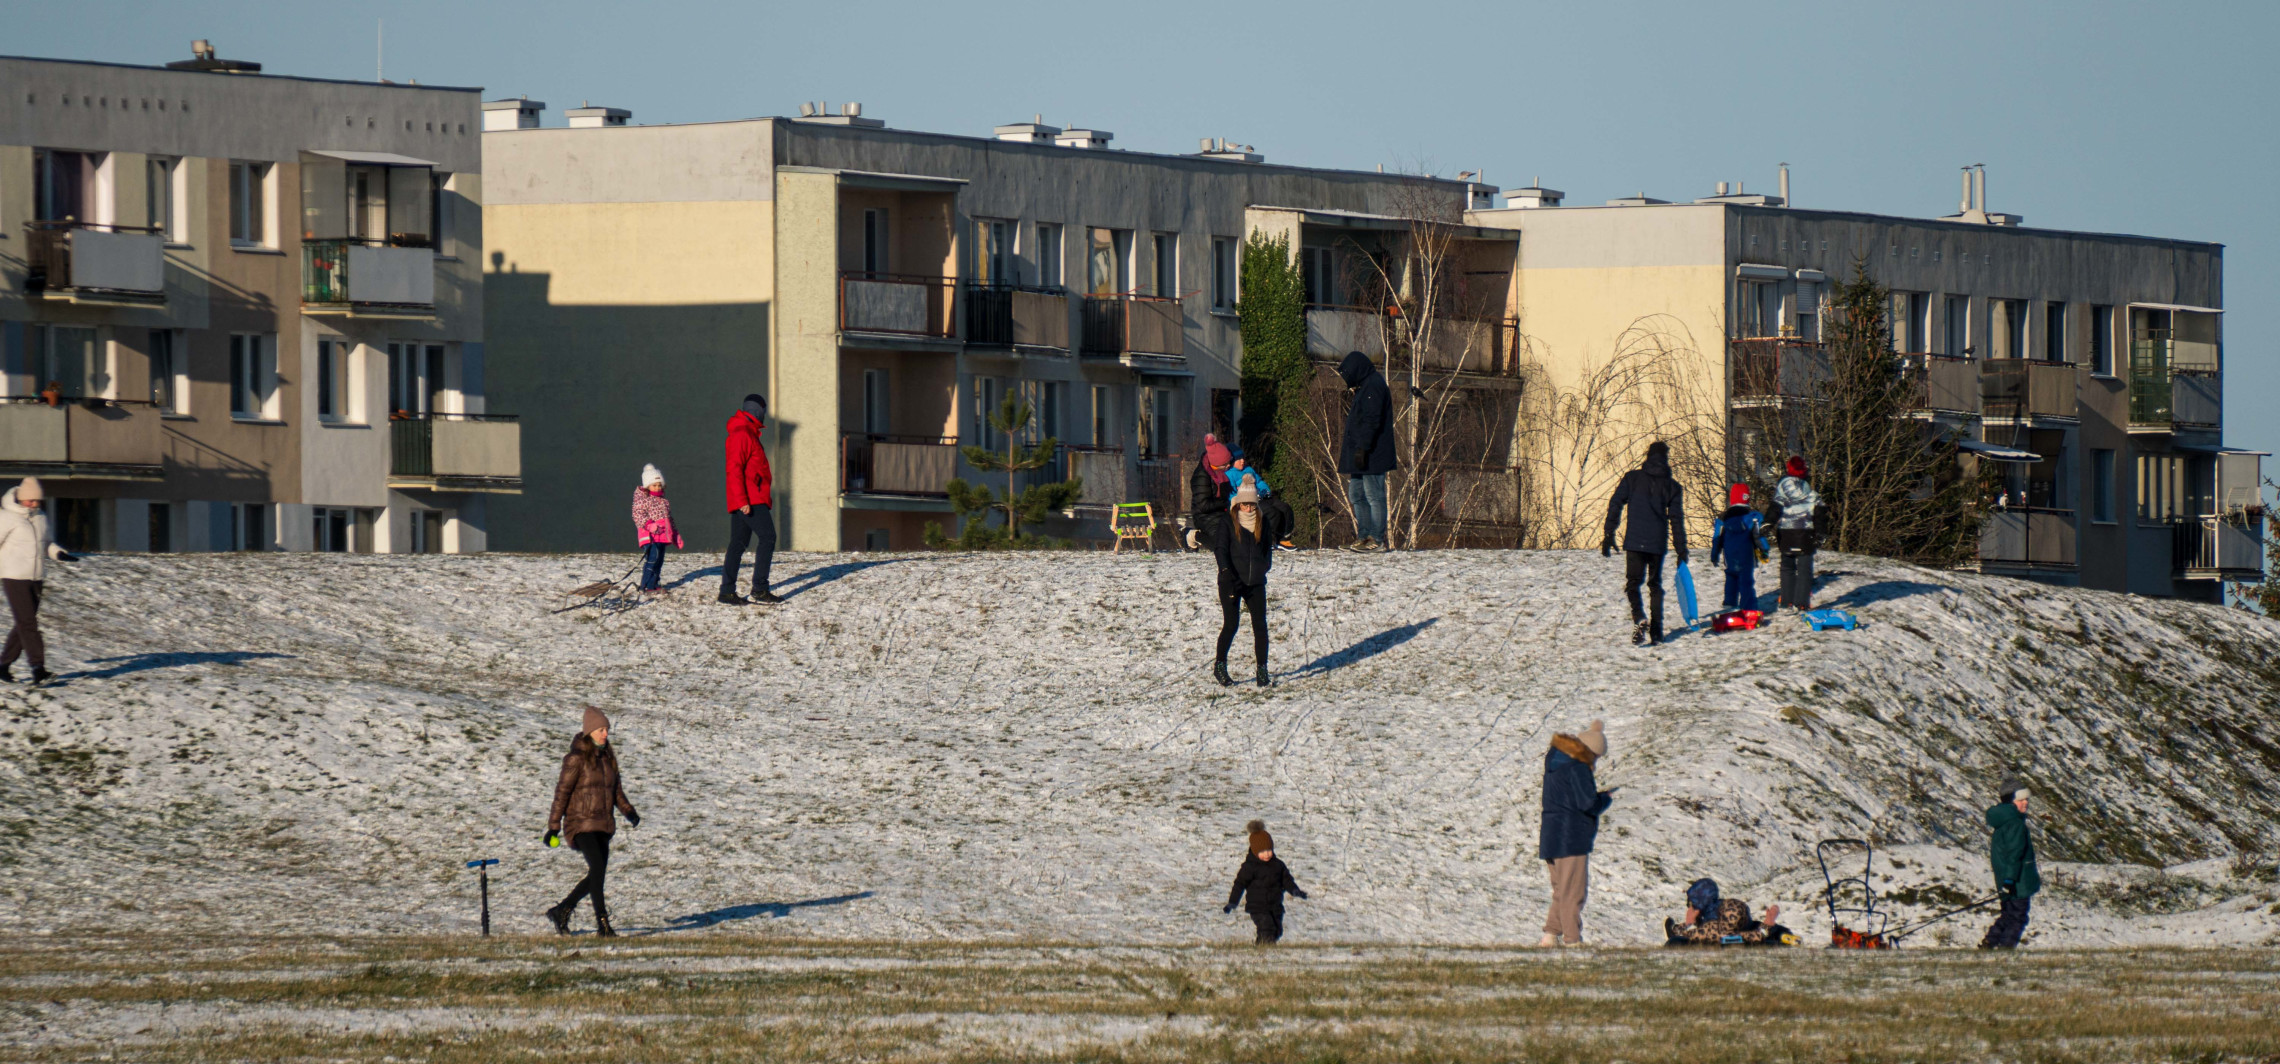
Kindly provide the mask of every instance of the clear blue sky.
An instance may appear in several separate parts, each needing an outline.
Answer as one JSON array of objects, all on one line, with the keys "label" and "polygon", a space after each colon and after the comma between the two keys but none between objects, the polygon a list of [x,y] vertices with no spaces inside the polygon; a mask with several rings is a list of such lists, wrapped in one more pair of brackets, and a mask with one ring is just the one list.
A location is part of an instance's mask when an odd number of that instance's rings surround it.
[{"label": "clear blue sky", "polygon": [[1443,173],[1485,167],[1489,181],[1511,187],[1537,176],[1583,203],[1642,191],[1669,199],[1707,194],[1719,179],[1772,191],[1777,162],[1790,162],[1800,205],[1931,217],[1955,210],[1959,165],[1988,164],[1991,208],[2023,214],[2030,225],[2217,241],[2227,245],[2228,442],[2280,452],[2280,328],[2280,125],[2279,4],[2264,2],[1701,3],[1660,0],[1541,4],[1317,0],[1305,3],[738,3],[710,0],[603,3],[383,2],[360,5],[76,0],[58,4],[14,3],[0,20],[5,53],[147,63],[184,57],[194,36],[275,72],[367,79],[375,74],[375,18],[385,19],[386,76],[544,99],[558,113],[585,100],[633,109],[636,122],[676,122],[793,113],[801,100],[857,101],[895,127],[978,134],[1041,111],[1049,122],[1111,129],[1120,148],[1189,152],[1207,134],[1253,143],[1273,161],[1357,168],[1425,164]]}]

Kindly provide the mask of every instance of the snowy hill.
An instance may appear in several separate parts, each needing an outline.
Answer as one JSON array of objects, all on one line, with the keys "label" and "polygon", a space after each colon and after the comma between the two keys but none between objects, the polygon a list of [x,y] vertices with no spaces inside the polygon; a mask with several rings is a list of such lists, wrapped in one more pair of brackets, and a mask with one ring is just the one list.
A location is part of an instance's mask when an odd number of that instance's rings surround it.
[{"label": "snowy hill", "polygon": [[709,558],[673,558],[674,595],[619,611],[554,611],[566,590],[625,569],[622,557],[99,556],[65,568],[50,582],[46,628],[62,686],[0,690],[0,929],[464,930],[475,920],[467,857],[501,857],[493,887],[503,929],[530,932],[579,872],[577,857],[538,845],[557,764],[586,702],[606,708],[643,827],[620,832],[610,886],[621,929],[724,927],[837,937],[994,937],[1171,942],[1248,936],[1247,923],[1219,914],[1246,818],[1263,816],[1312,901],[1291,903],[1297,938],[1470,943],[1534,940],[1548,894],[1535,848],[1539,763],[1551,733],[1604,716],[1612,745],[1599,779],[1621,787],[1602,834],[1585,929],[1597,941],[1650,943],[1700,874],[1819,935],[1814,840],[1864,834],[1898,849],[1877,875],[1921,910],[1986,890],[1981,811],[2008,770],[2032,781],[2046,880],[2029,943],[2273,943],[2280,930],[2271,866],[2280,840],[2280,624],[2230,611],[1826,556],[1820,599],[1860,613],[1860,632],[1809,634],[1792,615],[1757,633],[1685,637],[1651,652],[1624,644],[1619,565],[1586,553],[1452,553],[1285,556],[1272,582],[1278,688],[1221,690],[1206,673],[1218,615],[1205,556],[785,556],[776,608],[716,606]]}]

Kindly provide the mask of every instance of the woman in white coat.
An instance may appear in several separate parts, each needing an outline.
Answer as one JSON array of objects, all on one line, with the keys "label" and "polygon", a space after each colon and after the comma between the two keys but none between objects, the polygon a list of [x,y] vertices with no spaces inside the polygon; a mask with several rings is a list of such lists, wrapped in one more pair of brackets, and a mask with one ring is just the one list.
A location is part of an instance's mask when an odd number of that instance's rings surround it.
[{"label": "woman in white coat", "polygon": [[32,683],[43,683],[51,676],[45,667],[45,645],[38,626],[37,614],[42,594],[46,562],[71,558],[53,542],[48,518],[43,511],[44,491],[38,478],[27,478],[0,498],[0,586],[15,620],[0,655],[0,680],[14,682],[13,665],[20,655],[29,658]]}]

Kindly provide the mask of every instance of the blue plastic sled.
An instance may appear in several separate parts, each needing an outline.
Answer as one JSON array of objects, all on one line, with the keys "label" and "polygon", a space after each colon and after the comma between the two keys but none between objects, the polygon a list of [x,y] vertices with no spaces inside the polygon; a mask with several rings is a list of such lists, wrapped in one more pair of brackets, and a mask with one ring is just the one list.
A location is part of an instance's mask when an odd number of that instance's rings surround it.
[{"label": "blue plastic sled", "polygon": [[1675,583],[1682,615],[1690,628],[1697,622],[1699,614],[1696,587],[1688,564],[1682,561],[1676,566]]},{"label": "blue plastic sled", "polygon": [[1830,629],[1855,630],[1859,624],[1855,615],[1843,610],[1831,608],[1824,608],[1808,611],[1803,615],[1814,631],[1821,631]]}]

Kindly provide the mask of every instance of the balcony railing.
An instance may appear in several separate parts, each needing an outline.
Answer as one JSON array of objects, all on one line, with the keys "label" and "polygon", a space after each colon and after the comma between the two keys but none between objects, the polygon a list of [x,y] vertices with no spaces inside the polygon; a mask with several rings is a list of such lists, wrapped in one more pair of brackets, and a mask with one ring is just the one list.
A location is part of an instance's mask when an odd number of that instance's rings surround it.
[{"label": "balcony railing", "polygon": [[2179,577],[2192,579],[2258,580],[2264,576],[2265,550],[2262,515],[2243,514],[2234,517],[2206,516],[2177,523],[2173,527],[2173,572]]},{"label": "balcony railing", "polygon": [[840,328],[843,332],[876,334],[927,339],[949,339],[955,336],[952,312],[956,294],[954,279],[942,276],[846,271],[840,277]]},{"label": "balcony railing", "polygon": [[1186,354],[1183,307],[1179,300],[1166,297],[1116,295],[1084,297],[1082,304],[1082,354],[1095,357],[1115,357],[1131,355],[1184,359]]},{"label": "balcony railing", "polygon": [[2143,330],[2132,340],[2129,383],[2130,426],[2137,430],[2216,429],[2222,423],[2222,378],[2217,344],[2175,339],[2170,330]]},{"label": "balcony railing", "polygon": [[302,244],[303,305],[306,311],[413,317],[432,316],[435,301],[434,252],[426,247],[357,238],[307,239]]},{"label": "balcony railing", "polygon": [[1992,419],[2024,420],[2049,417],[2074,418],[2079,416],[2077,389],[2079,368],[2071,363],[2021,359],[1995,359],[1981,363],[1980,388],[1983,415]]},{"label": "balcony railing", "polygon": [[521,485],[519,423],[514,415],[482,414],[425,414],[391,419],[391,486],[427,490],[519,493]]},{"label": "balcony railing", "polygon": [[[1409,364],[1409,349],[1402,342],[1408,335],[1396,312],[1378,308],[1319,305],[1306,308],[1307,350],[1312,358],[1335,362],[1349,352],[1359,350],[1393,374],[1406,374]],[[1482,376],[1516,376],[1518,360],[1513,356],[1511,323],[1443,317],[1433,319],[1427,338],[1423,369],[1429,373],[1455,373]],[[1395,341],[1391,359],[1387,358],[1388,337]]]},{"label": "balcony railing", "polygon": [[1132,493],[1136,498],[1118,501],[1145,501],[1151,503],[1156,517],[1160,521],[1186,511],[1188,491],[1188,473],[1193,466],[1176,453],[1143,456],[1135,462],[1134,475],[1137,482]]},{"label": "balcony railing", "polygon": [[0,401],[0,475],[60,478],[127,480],[157,480],[162,470],[161,414],[149,401],[67,398],[52,404],[38,397],[11,397]]},{"label": "balcony railing", "polygon": [[941,437],[851,433],[842,436],[841,489],[843,493],[924,498],[947,498],[949,481],[955,476],[959,442],[953,437]]},{"label": "balcony railing", "polygon": [[1105,508],[1130,500],[1125,455],[1121,447],[1065,445],[1067,474],[1082,479],[1082,493],[1079,500],[1079,506]]},{"label": "balcony railing", "polygon": [[2038,568],[2071,568],[2076,566],[2075,514],[2073,510],[2013,508],[1995,511],[1982,527],[1978,557],[1983,566]]},{"label": "balcony railing", "polygon": [[95,224],[67,220],[26,222],[27,289],[80,302],[119,303],[146,305],[164,301],[163,234],[156,228]]},{"label": "balcony railing", "polygon": [[1064,352],[1068,351],[1068,298],[1066,292],[1058,288],[976,284],[969,283],[964,291],[967,344],[982,346],[1038,348]]},{"label": "balcony railing", "polygon": [[1747,404],[1777,403],[1786,399],[1822,399],[1832,372],[1829,352],[1824,344],[1786,338],[1748,338],[1731,341],[1729,364],[1731,396],[1735,401]]},{"label": "balcony railing", "polygon": [[1918,409],[1944,413],[1977,413],[1980,396],[1978,365],[1970,358],[1924,353],[1911,353],[1900,356],[1914,380]]}]

